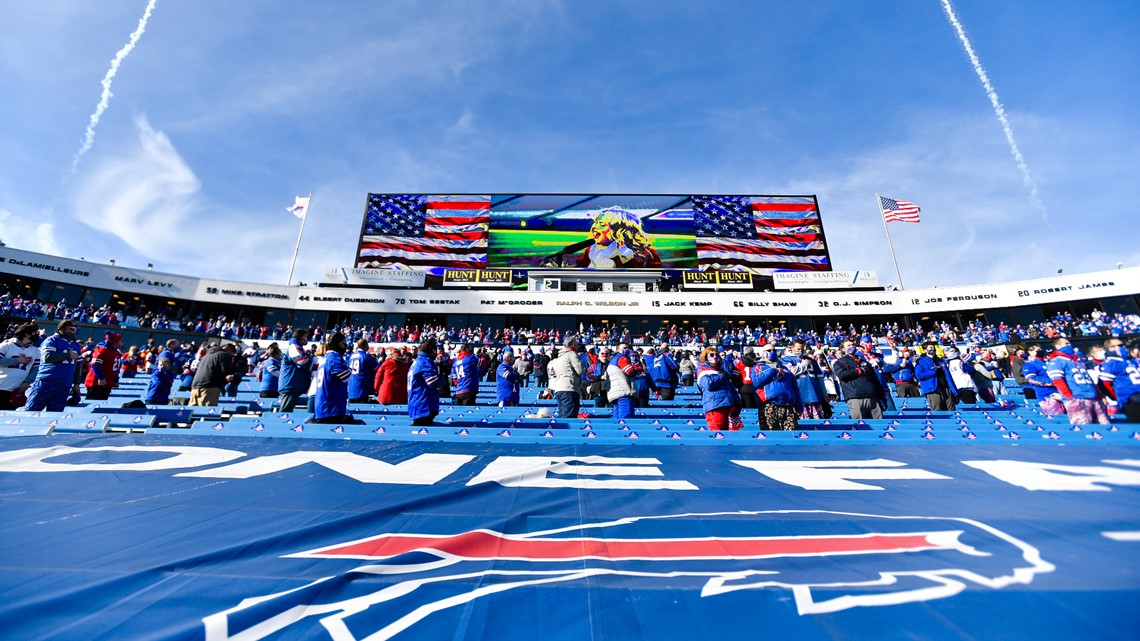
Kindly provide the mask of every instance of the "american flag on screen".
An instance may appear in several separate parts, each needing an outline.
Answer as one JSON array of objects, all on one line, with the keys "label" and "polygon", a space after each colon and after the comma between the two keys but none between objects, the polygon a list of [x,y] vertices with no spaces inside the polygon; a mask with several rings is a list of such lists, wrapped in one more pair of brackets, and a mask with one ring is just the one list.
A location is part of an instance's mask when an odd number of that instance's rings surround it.
[{"label": "american flag on screen", "polygon": [[920,207],[910,202],[880,196],[879,199],[883,217],[886,222],[901,222],[920,223],[919,217]]},{"label": "american flag on screen", "polygon": [[411,268],[430,267],[485,268],[487,260],[488,234],[491,196],[467,195],[458,196],[369,194],[366,215],[357,264],[361,267],[402,267]]},{"label": "american flag on screen", "polygon": [[818,208],[813,197],[805,197],[694,196],[692,200],[698,262],[699,267],[727,270],[747,270],[760,273],[769,273],[779,270],[829,271],[831,267],[826,250]]}]

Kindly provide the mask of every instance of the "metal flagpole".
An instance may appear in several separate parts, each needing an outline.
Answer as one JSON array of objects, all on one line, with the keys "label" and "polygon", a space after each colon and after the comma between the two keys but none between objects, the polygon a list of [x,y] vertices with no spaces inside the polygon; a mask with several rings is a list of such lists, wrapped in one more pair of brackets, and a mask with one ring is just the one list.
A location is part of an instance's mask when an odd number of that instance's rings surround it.
[{"label": "metal flagpole", "polygon": [[298,236],[286,284],[286,286],[291,284],[303,233],[304,227],[311,209],[311,202],[312,192],[310,192],[308,198]]},{"label": "metal flagpole", "polygon": [[899,290],[904,289],[903,281],[889,232],[881,200],[877,191],[875,195],[876,200],[876,204],[882,220],[892,259],[898,279],[899,285]]}]

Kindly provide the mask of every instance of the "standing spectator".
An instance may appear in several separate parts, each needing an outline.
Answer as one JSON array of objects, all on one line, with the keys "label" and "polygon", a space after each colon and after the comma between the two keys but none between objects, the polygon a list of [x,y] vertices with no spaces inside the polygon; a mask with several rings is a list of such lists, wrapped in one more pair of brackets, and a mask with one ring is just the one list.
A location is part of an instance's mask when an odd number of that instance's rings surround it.
[{"label": "standing spectator", "polygon": [[973,376],[974,368],[962,361],[957,347],[949,346],[943,351],[946,357],[946,367],[957,393],[958,400],[966,404],[972,405],[977,403],[978,395],[978,389]]},{"label": "standing spectator", "polygon": [[550,361],[550,357],[546,353],[546,348],[542,347],[533,357],[532,364],[536,382],[536,386],[541,390],[546,388],[549,382],[547,370]]},{"label": "standing spectator", "polygon": [[77,325],[74,320],[67,319],[59,322],[56,333],[44,340],[40,347],[41,362],[34,381],[29,389],[25,411],[61,411],[66,407],[69,395],[79,395],[78,367],[80,346],[76,341]]},{"label": "standing spectator", "polygon": [[687,351],[682,353],[681,361],[678,364],[678,368],[681,379],[682,386],[686,387],[690,387],[694,384],[695,378],[696,364],[691,353]]},{"label": "standing spectator", "polygon": [[554,374],[551,378],[551,388],[558,403],[559,417],[566,419],[578,417],[581,397],[580,392],[583,369],[582,363],[577,353],[581,347],[576,337],[572,335],[565,340],[565,350],[550,364]]},{"label": "standing spectator", "polygon": [[1113,395],[1120,411],[1124,413],[1129,423],[1140,423],[1140,341],[1134,341],[1127,350],[1119,338],[1112,338],[1105,342],[1107,354],[1105,363],[1101,370],[1101,376]]},{"label": "standing spectator", "polygon": [[455,387],[453,404],[460,406],[475,406],[481,376],[479,360],[472,352],[470,343],[463,342],[460,346],[456,356],[456,363],[452,371],[455,382]]},{"label": "standing spectator", "polygon": [[1023,366],[1027,359],[1027,354],[1026,349],[1018,348],[1015,353],[1010,359],[1010,370],[1012,376],[1019,386],[1025,387],[1026,383],[1026,379],[1022,372]]},{"label": "standing spectator", "polygon": [[308,342],[308,331],[304,329],[295,329],[283,355],[281,362],[281,374],[279,382],[279,400],[278,411],[283,412],[293,412],[300,398],[308,390],[311,380],[312,354],[305,349]]},{"label": "standing spectator", "polygon": [[754,351],[748,347],[744,352],[740,359],[736,360],[734,365],[740,373],[741,384],[739,390],[742,400],[742,408],[747,409],[758,408],[760,399],[762,394],[752,382],[752,372],[757,362]]},{"label": "standing spectator", "polygon": [[221,395],[222,389],[234,376],[234,356],[236,349],[232,343],[221,347],[213,346],[201,360],[192,382],[190,399],[188,405],[195,406],[216,406]]},{"label": "standing spectator", "polygon": [[605,392],[609,406],[613,407],[612,419],[623,419],[632,417],[636,394],[635,377],[642,371],[641,366],[631,357],[632,353],[627,344],[620,343],[616,354],[606,367],[605,375],[609,383],[609,390]]},{"label": "standing spectator", "polygon": [[1001,396],[1007,394],[1004,382],[1006,376],[1000,366],[1002,361],[995,357],[994,353],[990,350],[986,349],[975,363],[975,369],[989,381],[989,387],[993,398],[987,399],[988,402],[995,402],[997,396]]},{"label": "standing spectator", "polygon": [[87,389],[86,400],[104,400],[108,399],[113,388],[118,387],[118,367],[120,356],[119,346],[121,335],[111,331],[107,331],[104,339],[93,349],[91,363],[85,381]]},{"label": "standing spectator", "polygon": [[822,373],[815,361],[805,354],[806,344],[797,338],[785,352],[782,361],[784,367],[795,377],[797,389],[802,405],[801,418],[808,419],[823,419],[830,418],[830,410],[829,403],[825,410],[826,392],[823,387],[822,380]]},{"label": "standing spectator", "polygon": [[[306,411],[311,414],[315,412],[315,397],[317,381],[315,376],[311,375],[317,371],[324,360],[327,349],[326,343],[321,342],[314,348],[308,389],[306,395],[307,406]],[[319,333],[314,333],[314,342],[316,342],[316,337]]]},{"label": "standing spectator", "polygon": [[393,348],[387,348],[386,358],[377,369],[375,384],[378,403],[385,405],[404,405],[408,403],[408,379],[409,363]]},{"label": "standing spectator", "polygon": [[878,375],[868,363],[862,359],[859,349],[852,340],[848,339],[842,342],[843,355],[834,362],[832,366],[835,373],[841,383],[842,393],[846,401],[852,419],[881,419],[883,415],[879,400],[881,393]]},{"label": "standing spectator", "polygon": [[11,410],[22,406],[25,393],[36,377],[40,360],[40,349],[33,344],[38,337],[38,330],[35,325],[27,324],[17,327],[12,337],[0,344],[0,410]]},{"label": "standing spectator", "polygon": [[1065,338],[1058,338],[1053,341],[1054,351],[1048,360],[1047,372],[1063,399],[1063,403],[1071,425],[1084,425],[1093,423],[1108,424],[1109,420],[1105,405],[1099,397],[1095,383],[1084,365],[1077,356],[1069,340]]},{"label": "standing spectator", "polygon": [[145,366],[145,360],[140,356],[139,346],[131,346],[126,354],[121,355],[118,366],[120,379],[129,379],[135,377],[140,367]]},{"label": "standing spectator", "polygon": [[696,374],[696,382],[702,396],[702,407],[705,413],[707,425],[710,430],[740,430],[743,425],[740,419],[741,399],[729,376],[721,367],[719,356],[715,347],[707,347],[701,353]]},{"label": "standing spectator", "polygon": [[239,385],[248,371],[248,361],[244,353],[237,353],[235,345],[235,351],[230,354],[232,374],[232,378],[228,380],[223,389],[224,397],[231,398],[237,397]]},{"label": "standing spectator", "polygon": [[160,358],[152,370],[150,379],[144,401],[147,405],[169,405],[171,391],[176,374],[174,365],[169,358]]},{"label": "standing spectator", "polygon": [[763,388],[765,399],[765,424],[767,429],[792,431],[798,428],[798,420],[803,411],[803,407],[796,376],[783,364],[775,361],[775,351],[765,351],[762,358],[772,360],[758,362],[754,367],[751,377],[755,388]]},{"label": "standing spectator", "polygon": [[439,374],[439,393],[441,398],[451,398],[451,387],[450,383],[453,365],[452,359],[446,350],[438,350],[435,361]]},{"label": "standing spectator", "polygon": [[889,368],[896,387],[897,396],[901,398],[921,398],[922,394],[919,389],[915,373],[915,361],[908,347],[902,347],[899,351],[898,361],[892,366],[884,367],[885,372]]},{"label": "standing spectator", "polygon": [[1043,357],[1043,349],[1039,346],[1033,345],[1027,348],[1027,359],[1023,365],[1021,371],[1027,383],[1024,392],[1027,400],[1037,400],[1039,409],[1047,416],[1064,414],[1064,407],[1060,400],[1061,396],[1047,370],[1047,364]]},{"label": "standing spectator", "polygon": [[585,371],[583,375],[583,382],[587,391],[586,397],[593,397],[595,407],[604,408],[608,406],[608,376],[607,372],[610,362],[610,348],[603,346],[597,351],[597,359]]},{"label": "standing spectator", "polygon": [[915,366],[915,374],[919,384],[920,390],[925,396],[932,411],[956,410],[957,391],[954,382],[942,360],[937,355],[937,343],[929,340],[924,346],[924,355],[919,358]]},{"label": "standing spectator", "polygon": [[436,350],[436,342],[434,337],[429,337],[419,345],[418,354],[407,375],[408,413],[413,425],[418,426],[432,425],[439,412],[439,372],[435,362]]},{"label": "standing spectator", "polygon": [[282,354],[278,344],[274,342],[267,347],[264,358],[260,367],[260,398],[279,398],[279,383],[281,372],[281,358]]},{"label": "standing spectator", "polygon": [[334,423],[353,422],[352,418],[347,412],[347,405],[349,398],[349,379],[354,375],[343,355],[348,349],[347,340],[344,334],[335,330],[329,335],[324,344],[324,357],[316,373],[316,386],[314,395],[314,407],[312,423]]},{"label": "standing spectator", "polygon": [[500,407],[517,406],[520,398],[520,387],[523,381],[523,377],[519,372],[515,364],[519,360],[525,360],[520,356],[516,361],[513,351],[507,349],[501,355],[502,360],[497,369],[496,376],[496,402]]},{"label": "standing spectator", "polygon": [[528,357],[528,353],[524,352],[514,359],[514,361],[512,365],[519,378],[519,384],[523,387],[529,387],[529,380],[532,369],[532,364]]},{"label": "standing spectator", "polygon": [[658,349],[656,356],[653,360],[650,372],[651,379],[660,399],[665,400],[673,400],[679,381],[679,366],[673,358],[666,343],[662,343]]},{"label": "standing spectator", "polygon": [[369,403],[369,397],[372,391],[377,367],[377,360],[368,352],[369,346],[368,340],[362,338],[356,342],[354,351],[348,361],[348,367],[351,372],[351,376],[348,382],[348,402],[355,403]]}]

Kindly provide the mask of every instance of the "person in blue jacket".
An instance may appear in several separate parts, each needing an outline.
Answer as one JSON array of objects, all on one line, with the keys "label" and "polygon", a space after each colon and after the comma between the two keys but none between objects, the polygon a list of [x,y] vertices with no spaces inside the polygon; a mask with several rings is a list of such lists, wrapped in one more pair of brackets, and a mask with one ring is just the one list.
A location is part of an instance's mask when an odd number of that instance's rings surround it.
[{"label": "person in blue jacket", "polygon": [[295,408],[300,397],[306,394],[311,383],[313,355],[306,348],[308,341],[308,332],[304,329],[298,329],[293,332],[292,338],[283,354],[281,373],[279,384],[280,399],[279,412],[292,412]]},{"label": "person in blue jacket", "polygon": [[277,398],[279,394],[279,382],[281,371],[281,350],[278,344],[275,342],[270,344],[266,350],[264,359],[261,364],[260,371],[260,398]]},{"label": "person in blue jacket", "polygon": [[65,409],[69,396],[79,393],[78,365],[80,356],[80,346],[76,340],[78,327],[74,320],[64,320],[57,324],[57,332],[43,341],[40,347],[41,355],[41,362],[34,381],[28,390],[26,403],[24,409],[28,411],[48,411],[57,412]]},{"label": "person in blue jacket", "polygon": [[348,384],[352,374],[344,355],[348,348],[346,336],[337,330],[329,335],[325,343],[325,355],[317,371],[313,412],[314,416],[309,422],[318,423],[334,423],[353,422],[352,417],[347,413],[348,393]]},{"label": "person in blue jacket", "polygon": [[781,362],[776,361],[774,349],[762,352],[761,359],[754,365],[751,376],[753,386],[764,391],[765,401],[764,407],[766,428],[774,430],[794,430],[798,428],[798,420],[803,411],[803,404],[796,378]]},{"label": "person in blue jacket", "polygon": [[1101,369],[1101,377],[1107,384],[1117,404],[1118,410],[1124,413],[1128,423],[1140,423],[1140,350],[1140,341],[1134,341],[1127,348],[1120,339],[1114,337],[1106,342],[1107,359]]},{"label": "person in blue jacket", "polygon": [[165,405],[169,404],[171,391],[176,375],[174,363],[168,358],[159,358],[153,368],[144,400],[147,405]]},{"label": "person in blue jacket", "polygon": [[1059,394],[1047,371],[1047,364],[1043,357],[1044,348],[1036,345],[1030,345],[1026,351],[1026,360],[1022,367],[1022,375],[1026,381],[1024,393],[1027,400],[1036,400],[1041,411],[1047,415],[1059,415],[1064,413],[1064,409],[1059,399],[1052,396]]},{"label": "person in blue jacket", "polygon": [[665,400],[673,400],[679,381],[679,368],[669,351],[667,344],[661,344],[649,368],[651,379],[660,399]]},{"label": "person in blue jacket", "polygon": [[519,402],[522,377],[514,368],[515,357],[513,351],[508,350],[503,352],[496,372],[497,390],[496,402],[500,407],[517,406]]},{"label": "person in blue jacket", "polygon": [[937,356],[937,343],[929,340],[924,346],[924,355],[917,360],[915,367],[915,376],[919,383],[920,391],[926,396],[930,409],[936,411],[955,410],[958,393],[956,387],[944,361]]},{"label": "person in blue jacket", "polygon": [[710,430],[738,430],[744,427],[740,419],[741,399],[729,376],[721,367],[722,363],[715,347],[706,347],[702,352],[699,360],[697,372],[697,386],[700,391],[707,424]]},{"label": "person in blue jacket", "polygon": [[419,344],[418,354],[408,372],[408,414],[414,426],[433,425],[435,417],[439,414],[439,373],[434,361],[437,351],[435,337],[430,337]]},{"label": "person in blue jacket", "polygon": [[895,383],[897,396],[901,398],[921,398],[922,394],[917,384],[917,379],[915,373],[915,361],[909,348],[904,346],[899,349],[898,360],[892,365],[884,365],[884,373],[890,374]]},{"label": "person in blue jacket", "polygon": [[781,361],[784,367],[796,377],[796,382],[803,408],[800,414],[800,418],[807,419],[826,419],[831,417],[831,409],[823,383],[823,374],[815,360],[806,354],[806,343],[800,339],[796,339],[789,348],[785,350],[784,355]]},{"label": "person in blue jacket", "polygon": [[373,383],[378,364],[376,359],[368,352],[369,344],[367,340],[362,338],[356,342],[355,349],[348,360],[348,366],[351,373],[348,383],[348,394],[350,403],[368,403],[370,395],[373,391]]},{"label": "person in blue jacket", "polygon": [[465,342],[460,345],[451,374],[454,380],[453,391],[453,404],[461,406],[475,406],[479,384],[483,374],[481,370],[479,358],[473,354],[471,345]]}]

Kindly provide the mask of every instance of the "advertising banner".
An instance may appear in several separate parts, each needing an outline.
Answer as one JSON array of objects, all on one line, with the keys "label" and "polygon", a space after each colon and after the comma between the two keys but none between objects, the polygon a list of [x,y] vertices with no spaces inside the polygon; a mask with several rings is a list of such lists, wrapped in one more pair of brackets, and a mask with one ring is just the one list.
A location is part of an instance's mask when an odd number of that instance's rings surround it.
[{"label": "advertising banner", "polygon": [[390,269],[377,269],[342,267],[329,267],[325,270],[323,282],[333,284],[360,285],[367,286],[420,288],[424,286],[425,274],[421,271]]},{"label": "advertising banner", "polygon": [[732,289],[751,290],[753,285],[751,272],[730,272],[710,271],[708,272],[682,272],[682,278],[684,289],[717,289],[721,290]]},{"label": "advertising banner", "polygon": [[838,289],[869,288],[880,287],[876,271],[841,271],[819,272],[778,271],[772,274],[775,288],[792,290],[811,289]]}]

